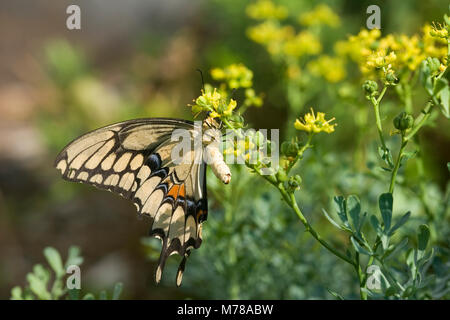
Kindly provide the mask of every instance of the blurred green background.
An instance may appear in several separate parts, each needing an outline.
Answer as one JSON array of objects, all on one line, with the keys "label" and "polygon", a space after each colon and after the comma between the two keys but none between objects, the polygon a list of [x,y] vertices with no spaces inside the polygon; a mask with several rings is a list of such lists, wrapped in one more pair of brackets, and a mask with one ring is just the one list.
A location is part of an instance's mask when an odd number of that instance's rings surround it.
[{"label": "blurred green background", "polygon": [[[160,252],[144,237],[149,229],[146,221],[137,220],[134,206],[118,196],[83,185],[64,182],[52,165],[56,154],[65,144],[86,131],[118,121],[140,117],[169,117],[193,119],[187,105],[200,93],[201,81],[196,69],[204,70],[205,82],[212,82],[208,71],[214,67],[223,67],[231,63],[243,63],[254,72],[254,88],[265,95],[264,107],[248,109],[246,120],[255,128],[280,128],[282,138],[293,123],[288,122],[287,99],[283,84],[283,74],[264,49],[246,36],[246,29],[255,23],[244,13],[249,1],[235,0],[172,0],[168,1],[118,0],[76,1],[81,8],[81,30],[66,30],[66,7],[73,1],[18,0],[0,2],[0,298],[7,299],[13,286],[25,284],[25,275],[35,263],[43,262],[42,249],[50,245],[65,253],[71,244],[81,247],[85,261],[82,267],[82,289],[94,291],[112,287],[117,280],[124,283],[123,299],[199,298],[245,298],[280,299],[332,298],[325,288],[331,288],[350,298],[359,296],[351,268],[342,264],[312,241],[296,218],[262,179],[256,179],[244,168],[232,167],[234,181],[224,188],[209,171],[210,214],[204,226],[204,241],[200,249],[193,252],[188,262],[182,287],[178,289],[174,284],[177,259],[171,257],[161,285],[154,285],[155,257]],[[299,169],[305,183],[298,200],[314,226],[327,238],[344,242],[320,213],[321,208],[329,208],[333,194],[359,193],[367,209],[373,208],[385,185],[375,178],[365,174],[366,162],[362,162],[355,151],[361,143],[361,135],[374,142],[377,134],[373,127],[361,132],[356,130],[355,103],[336,99],[336,90],[328,90],[326,82],[317,80],[316,91],[309,96],[308,104],[335,117],[338,126],[335,134],[318,138],[317,147],[309,154],[307,169]],[[367,5],[380,4],[383,33],[417,33],[425,22],[441,19],[449,4],[444,1],[348,1],[325,1],[339,16],[342,22],[339,28],[323,34],[324,52],[331,52],[333,43],[365,27]],[[450,133],[447,122],[439,120],[437,127],[424,129],[421,139],[426,151],[424,158],[429,184],[429,197],[443,193],[449,178],[446,162],[450,161]],[[404,208],[420,214],[421,204],[400,188],[396,193],[396,208],[402,212]],[[275,2],[286,6],[294,16],[313,8],[318,1],[281,0]],[[359,108],[368,107],[358,83],[349,98],[358,100]]]}]

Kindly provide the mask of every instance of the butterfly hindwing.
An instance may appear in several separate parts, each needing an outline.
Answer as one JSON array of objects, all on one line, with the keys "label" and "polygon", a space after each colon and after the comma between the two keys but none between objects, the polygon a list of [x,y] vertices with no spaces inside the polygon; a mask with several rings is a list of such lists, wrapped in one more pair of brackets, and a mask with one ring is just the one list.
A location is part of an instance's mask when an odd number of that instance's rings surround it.
[{"label": "butterfly hindwing", "polygon": [[150,235],[162,239],[162,248],[155,281],[160,281],[167,257],[175,253],[179,254],[183,257],[177,276],[177,285],[180,285],[186,260],[192,248],[198,248],[201,243],[201,225],[207,216],[206,185],[206,164],[195,162],[193,158],[202,155],[192,154],[190,160],[177,165],[170,158],[175,142],[170,141],[172,130],[181,128],[193,130],[193,124],[187,121],[172,119],[138,119],[119,123],[95,130],[82,136],[68,144],[56,158],[55,165],[66,180],[90,184],[119,194],[133,202],[139,214],[150,218],[151,226]]}]

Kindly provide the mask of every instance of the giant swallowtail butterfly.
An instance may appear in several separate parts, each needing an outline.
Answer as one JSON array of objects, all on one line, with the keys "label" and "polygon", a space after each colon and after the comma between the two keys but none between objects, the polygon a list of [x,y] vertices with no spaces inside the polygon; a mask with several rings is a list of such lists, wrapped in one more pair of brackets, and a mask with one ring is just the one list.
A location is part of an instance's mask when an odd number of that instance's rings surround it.
[{"label": "giant swallowtail butterfly", "polygon": [[[213,160],[208,162],[216,175],[225,183],[230,182],[231,174],[219,151],[217,141],[213,139],[202,139],[200,151],[187,154],[180,164],[170,157],[177,143],[171,137],[175,129],[183,129],[190,133],[193,141],[195,136],[194,123],[189,121],[165,118],[131,120],[107,126],[85,134],[71,142],[60,152],[55,161],[55,167],[60,170],[64,179],[88,184],[117,193],[133,202],[139,214],[150,218],[151,223],[150,236],[161,239],[162,247],[155,278],[157,283],[160,282],[166,259],[173,254],[178,254],[183,257],[176,276],[176,285],[181,285],[186,260],[193,248],[199,248],[202,241],[202,223],[207,217],[206,163],[203,159],[206,154]],[[218,131],[218,125],[212,118],[203,121],[203,126]]]}]

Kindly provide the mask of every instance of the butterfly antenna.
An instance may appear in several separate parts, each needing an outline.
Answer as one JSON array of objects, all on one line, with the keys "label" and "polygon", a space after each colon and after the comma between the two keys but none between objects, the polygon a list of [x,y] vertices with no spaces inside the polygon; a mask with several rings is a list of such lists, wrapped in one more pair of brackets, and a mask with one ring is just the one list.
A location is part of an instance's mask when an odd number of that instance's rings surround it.
[{"label": "butterfly antenna", "polygon": [[200,73],[202,85],[203,92],[205,92],[205,86],[203,74],[202,70],[198,69],[195,70],[198,71]]}]

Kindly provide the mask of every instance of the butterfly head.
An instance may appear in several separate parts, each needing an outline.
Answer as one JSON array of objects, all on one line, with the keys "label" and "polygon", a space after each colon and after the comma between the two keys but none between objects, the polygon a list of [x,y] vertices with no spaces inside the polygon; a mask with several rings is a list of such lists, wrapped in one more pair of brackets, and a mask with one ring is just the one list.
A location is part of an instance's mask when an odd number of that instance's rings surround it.
[{"label": "butterfly head", "polygon": [[220,130],[222,127],[222,123],[211,117],[210,118],[209,111],[207,118],[203,120],[203,128],[206,129],[215,129]]}]

